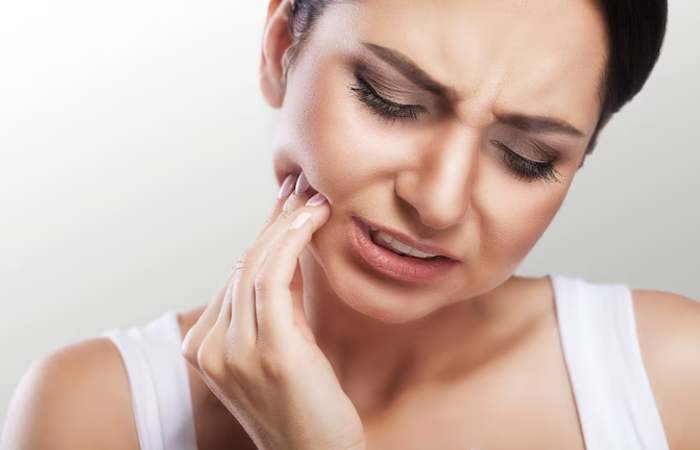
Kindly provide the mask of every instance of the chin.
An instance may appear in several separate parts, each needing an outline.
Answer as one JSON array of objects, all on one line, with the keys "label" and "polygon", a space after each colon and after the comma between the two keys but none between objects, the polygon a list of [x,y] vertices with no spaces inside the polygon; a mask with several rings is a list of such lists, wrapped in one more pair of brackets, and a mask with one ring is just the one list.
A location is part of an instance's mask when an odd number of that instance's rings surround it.
[{"label": "chin", "polygon": [[341,231],[344,227],[340,224],[330,222],[317,231],[310,246],[303,256],[305,268],[304,275],[305,284],[326,290],[337,297],[341,303],[350,310],[385,323],[402,324],[421,320],[442,307],[455,301],[457,289],[452,287],[450,282],[439,282],[415,287],[383,277],[370,268],[359,264],[349,249],[347,239]]},{"label": "chin", "polygon": [[[314,234],[312,241],[304,255],[304,283],[311,289],[319,289],[313,295],[321,297],[328,296],[331,303],[335,297],[341,305],[349,308],[349,315],[353,311],[385,323],[399,324],[419,321],[441,309],[485,294],[500,286],[511,277],[536,241],[534,233],[516,235],[511,233],[508,245],[491,245],[488,254],[480,252],[481,246],[476,245],[459,253],[458,267],[434,279],[409,281],[393,278],[378,271],[356,254],[353,229],[357,215],[353,211],[345,210],[335,202],[329,221]],[[487,235],[489,241],[498,242]]]}]

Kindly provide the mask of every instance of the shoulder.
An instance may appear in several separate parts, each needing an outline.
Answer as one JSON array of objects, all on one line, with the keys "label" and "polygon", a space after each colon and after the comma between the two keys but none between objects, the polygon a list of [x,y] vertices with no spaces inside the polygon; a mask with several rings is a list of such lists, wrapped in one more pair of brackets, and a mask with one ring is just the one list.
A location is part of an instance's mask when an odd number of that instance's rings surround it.
[{"label": "shoulder", "polygon": [[632,297],[634,302],[639,341],[643,360],[659,411],[664,425],[671,449],[700,448],[700,303],[679,295],[665,292],[645,290],[632,290]]},{"label": "shoulder", "polygon": [[108,338],[96,338],[66,347],[51,354],[34,363],[25,374],[16,390],[7,414],[0,450],[83,450],[99,448],[106,450],[139,450],[139,444],[131,406],[131,400],[127,374],[118,350]]}]

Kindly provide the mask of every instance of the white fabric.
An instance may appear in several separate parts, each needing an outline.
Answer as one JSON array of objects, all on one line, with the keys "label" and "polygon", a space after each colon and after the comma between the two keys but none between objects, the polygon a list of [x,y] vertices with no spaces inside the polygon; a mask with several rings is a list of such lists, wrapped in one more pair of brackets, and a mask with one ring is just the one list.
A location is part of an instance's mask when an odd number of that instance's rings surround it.
[{"label": "white fabric", "polygon": [[[561,341],[587,450],[670,450],[643,363],[639,347],[631,292],[627,286],[620,284],[603,285],[559,276],[550,276],[553,288]],[[123,357],[129,378],[134,412],[141,450],[197,450],[186,362],[181,354],[181,337],[176,313],[170,311],[142,328],[132,328],[125,332],[114,330],[103,333],[114,342]]]},{"label": "white fabric", "polygon": [[178,324],[177,313],[169,310],[166,314],[154,320],[142,328],[133,327],[126,331],[114,330],[106,331],[102,334],[111,339],[120,352],[126,368],[130,385],[133,408],[141,450],[197,450],[189,383],[186,362],[181,353],[181,332]]},{"label": "white fabric", "polygon": [[580,279],[572,279],[559,276],[550,276],[553,287],[561,340],[587,450],[668,450],[669,447],[644,366],[638,341],[633,302],[630,289],[624,284],[593,284]]}]

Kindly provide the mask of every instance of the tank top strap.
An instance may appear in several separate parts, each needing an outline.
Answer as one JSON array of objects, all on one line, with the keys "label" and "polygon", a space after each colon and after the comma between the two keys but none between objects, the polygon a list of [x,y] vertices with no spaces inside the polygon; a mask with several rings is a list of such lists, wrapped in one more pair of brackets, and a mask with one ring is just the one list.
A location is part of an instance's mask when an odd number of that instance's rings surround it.
[{"label": "tank top strap", "polygon": [[130,386],[133,410],[141,450],[196,450],[196,439],[193,418],[187,364],[181,353],[181,336],[177,313],[170,311],[142,327],[133,327],[127,330],[114,329],[103,332],[114,344],[121,354],[127,373]]},{"label": "tank top strap", "polygon": [[583,280],[558,276],[550,276],[553,288],[561,342],[577,407],[585,443],[587,450],[669,450],[668,443],[643,362],[638,339],[632,296],[629,287],[623,284],[594,284]]}]

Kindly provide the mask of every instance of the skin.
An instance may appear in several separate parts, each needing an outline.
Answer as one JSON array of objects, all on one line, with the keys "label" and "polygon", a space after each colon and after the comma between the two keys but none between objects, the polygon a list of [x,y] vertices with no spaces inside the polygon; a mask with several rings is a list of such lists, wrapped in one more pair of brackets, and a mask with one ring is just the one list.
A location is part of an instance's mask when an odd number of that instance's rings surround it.
[{"label": "skin", "polygon": [[[314,192],[325,194],[332,212],[298,260],[304,277],[303,306],[311,332],[362,420],[368,448],[435,449],[437,440],[446,448],[513,449],[584,449],[583,439],[560,345],[551,287],[547,279],[524,279],[512,274],[542,235],[564,200],[597,122],[600,107],[598,91],[606,54],[604,18],[590,0],[521,2],[474,0],[433,1],[375,0],[332,5],[324,13],[305,47],[284,78],[284,54],[291,42],[286,33],[286,1],[271,0],[261,54],[261,89],[268,104],[281,110],[272,143],[275,173],[280,185],[289,173],[305,172]],[[125,370],[117,350],[106,339],[94,339],[64,349],[37,363],[25,376],[13,400],[0,449],[138,449]],[[657,291],[633,291],[635,315],[643,359],[672,450],[700,447],[700,306],[687,298]],[[368,219],[453,252],[461,264],[458,270],[437,281],[413,285],[392,281],[362,267],[352,256],[347,243],[348,226],[353,215]],[[194,367],[188,367],[199,450],[256,448],[246,432]],[[377,77],[395,102],[425,105],[427,112],[416,121],[388,123],[372,112],[349,87],[357,85],[352,71],[358,61],[375,62]],[[505,142],[523,157],[542,160],[530,143],[538,142],[554,149],[558,182],[518,178],[491,139]],[[363,43],[372,43],[400,52],[450,89],[447,101],[420,89],[375,56]],[[498,120],[509,113],[552,117],[576,127],[583,135],[525,132]],[[205,310],[204,306],[179,315],[183,340]],[[293,194],[289,202],[298,205],[302,199]]]}]

